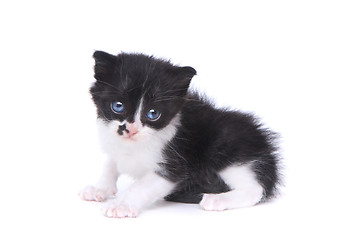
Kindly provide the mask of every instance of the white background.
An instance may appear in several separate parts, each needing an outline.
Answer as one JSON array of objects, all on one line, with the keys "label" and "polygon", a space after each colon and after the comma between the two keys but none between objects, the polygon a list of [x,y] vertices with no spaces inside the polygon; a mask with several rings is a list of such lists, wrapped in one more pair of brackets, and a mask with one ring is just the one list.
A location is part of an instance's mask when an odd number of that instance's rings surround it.
[{"label": "white background", "polygon": [[[71,1],[1,1],[0,6],[0,109],[1,113],[0,136],[0,201],[1,239],[165,239],[259,239],[264,237],[271,239],[359,239],[359,160],[359,140],[360,20],[360,9],[358,1],[224,1],[120,1]],[[115,54],[122,52],[140,52],[170,59],[176,64],[189,65],[197,69],[198,74],[193,80],[193,86],[215,99],[219,106],[229,106],[256,113],[266,125],[280,133],[286,186],[281,197],[273,202],[246,209],[221,212],[204,212],[196,205],[191,205],[161,202],[134,219],[109,219],[102,216],[100,210],[101,204],[83,202],[78,199],[77,192],[85,185],[95,182],[104,159],[96,139],[95,110],[87,90],[93,81],[93,63],[92,54],[94,50],[103,50]]]}]

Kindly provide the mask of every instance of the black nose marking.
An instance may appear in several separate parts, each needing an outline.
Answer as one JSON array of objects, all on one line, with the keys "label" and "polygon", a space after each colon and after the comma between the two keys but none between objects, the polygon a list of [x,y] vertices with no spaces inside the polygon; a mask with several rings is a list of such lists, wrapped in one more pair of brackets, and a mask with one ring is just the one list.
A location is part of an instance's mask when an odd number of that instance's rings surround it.
[{"label": "black nose marking", "polygon": [[126,127],[126,124],[122,124],[124,125],[119,125],[118,131],[117,132],[121,135],[123,135],[123,131],[126,131],[124,132],[129,133],[129,131]]}]

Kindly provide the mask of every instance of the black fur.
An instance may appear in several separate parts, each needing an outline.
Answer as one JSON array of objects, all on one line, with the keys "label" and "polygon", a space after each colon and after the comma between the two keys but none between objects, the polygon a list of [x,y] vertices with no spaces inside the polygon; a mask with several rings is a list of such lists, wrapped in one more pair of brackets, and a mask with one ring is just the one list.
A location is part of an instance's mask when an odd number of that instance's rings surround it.
[{"label": "black fur", "polygon": [[[191,67],[177,67],[172,65],[168,62],[140,54],[120,54],[117,57],[103,52],[96,51],[94,54],[95,62],[95,77],[97,80],[94,85],[90,90],[97,108],[98,116],[106,120],[119,119],[122,121],[126,119],[130,122],[133,122],[135,113],[140,103],[141,97],[144,97],[145,106],[144,107],[144,113],[153,108],[158,110],[163,114],[159,121],[153,122],[145,118],[145,114],[142,114],[142,122],[156,129],[160,129],[168,125],[175,115],[178,113],[185,101],[185,96],[190,83],[191,79],[197,72]],[[112,101],[119,101],[126,105],[126,112],[120,115],[113,113],[109,107]]]},{"label": "black fur", "polygon": [[235,111],[231,111],[224,109],[216,109],[208,101],[204,100],[195,94],[189,96],[181,112],[182,116],[181,125],[175,137],[169,144],[168,148],[164,150],[167,161],[163,164],[166,171],[165,176],[175,182],[181,182],[176,192],[166,198],[169,200],[192,202],[200,202],[203,193],[216,193],[225,192],[230,190],[219,177],[217,173],[227,167],[233,164],[242,164],[252,162],[253,170],[256,174],[258,181],[264,189],[264,199],[274,196],[276,186],[279,180],[278,171],[278,167],[277,150],[274,144],[275,134],[268,130],[263,128],[261,124],[251,115]]},{"label": "black fur", "polygon": [[[166,200],[193,203],[200,202],[203,193],[219,193],[231,190],[218,175],[220,171],[233,164],[243,164],[252,162],[252,169],[264,190],[263,200],[274,196],[279,180],[279,164],[275,142],[276,136],[273,132],[263,127],[256,118],[249,114],[223,109],[217,109],[209,102],[195,93],[188,93],[189,83],[196,72],[192,67],[182,67],[174,66],[170,62],[139,54],[121,54],[115,56],[98,51],[94,53],[95,63],[95,75],[96,81],[90,91],[97,107],[98,117],[108,121],[115,119],[134,121],[134,115],[143,96],[145,104],[141,119],[143,124],[156,129],[161,129],[168,125],[175,115],[181,113],[181,123],[174,138],[167,145],[163,152],[164,161],[158,174],[169,180],[178,183],[175,191],[166,197]],[[126,111],[119,115],[111,111],[110,107],[111,101],[121,101],[126,107]],[[159,110],[162,114],[159,120],[154,122],[147,120],[144,113],[153,108]],[[126,128],[120,127],[118,131],[121,135]]]}]

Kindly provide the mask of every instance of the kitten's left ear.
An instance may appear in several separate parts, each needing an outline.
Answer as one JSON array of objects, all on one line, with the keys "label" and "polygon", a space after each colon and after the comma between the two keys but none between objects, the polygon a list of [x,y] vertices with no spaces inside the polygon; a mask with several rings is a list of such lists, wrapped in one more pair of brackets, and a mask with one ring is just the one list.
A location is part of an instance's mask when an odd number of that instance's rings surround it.
[{"label": "kitten's left ear", "polygon": [[188,88],[192,79],[196,74],[196,70],[194,68],[187,66],[185,67],[177,67],[176,72],[175,70],[176,78],[175,76],[176,82],[177,83],[175,83],[178,88],[184,91],[183,95],[184,94],[185,95]]},{"label": "kitten's left ear", "polygon": [[196,74],[197,73],[195,69],[189,66],[184,66],[186,67],[180,67],[179,71],[181,75],[185,76],[184,77],[190,81],[191,81],[191,80]]}]

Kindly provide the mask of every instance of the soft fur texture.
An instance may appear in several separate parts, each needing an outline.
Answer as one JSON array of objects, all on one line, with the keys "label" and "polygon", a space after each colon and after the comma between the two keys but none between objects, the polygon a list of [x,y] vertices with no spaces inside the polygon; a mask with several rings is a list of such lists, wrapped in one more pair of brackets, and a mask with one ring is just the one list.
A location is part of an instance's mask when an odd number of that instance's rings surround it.
[{"label": "soft fur texture", "polygon": [[[217,109],[207,100],[195,93],[188,91],[190,81],[197,72],[191,67],[182,67],[174,66],[170,62],[141,54],[120,54],[116,56],[97,50],[94,54],[95,64],[95,82],[90,91],[97,110],[100,136],[103,148],[109,159],[104,168],[104,172],[97,186],[85,188],[80,194],[83,199],[101,201],[116,193],[116,182],[119,174],[127,174],[137,179],[127,192],[105,208],[103,212],[107,217],[135,217],[144,208],[159,199],[189,203],[199,203],[204,210],[222,210],[240,207],[251,206],[274,196],[279,182],[279,164],[276,147],[274,143],[276,135],[263,127],[256,118],[249,114],[223,109]],[[117,106],[122,112],[113,111]],[[152,120],[148,116],[157,118]]]}]

